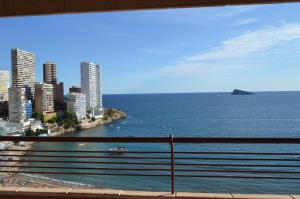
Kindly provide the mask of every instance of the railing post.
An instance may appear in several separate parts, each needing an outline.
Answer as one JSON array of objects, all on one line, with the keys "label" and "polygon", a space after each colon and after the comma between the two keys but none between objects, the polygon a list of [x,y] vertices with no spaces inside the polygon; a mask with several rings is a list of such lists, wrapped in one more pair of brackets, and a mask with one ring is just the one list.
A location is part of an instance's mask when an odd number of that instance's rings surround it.
[{"label": "railing post", "polygon": [[171,165],[171,194],[174,194],[175,192],[175,173],[174,158],[174,147],[173,136],[171,133],[170,138],[170,157],[171,163],[170,161]]}]

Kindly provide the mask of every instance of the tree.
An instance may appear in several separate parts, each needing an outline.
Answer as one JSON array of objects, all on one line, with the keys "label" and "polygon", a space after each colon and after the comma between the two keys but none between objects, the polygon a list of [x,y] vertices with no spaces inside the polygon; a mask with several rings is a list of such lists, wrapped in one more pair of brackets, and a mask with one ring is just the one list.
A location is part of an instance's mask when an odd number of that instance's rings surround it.
[{"label": "tree", "polygon": [[25,135],[28,136],[36,136],[36,134],[33,130],[29,129],[28,128],[25,132]]},{"label": "tree", "polygon": [[33,118],[41,120],[43,119],[43,115],[41,113],[35,112],[34,112],[32,116]]},{"label": "tree", "polygon": [[74,128],[78,126],[79,124],[77,117],[75,113],[69,111],[65,111],[63,119],[63,122],[62,122],[65,128],[67,128],[74,127]]},{"label": "tree", "polygon": [[57,117],[55,117],[51,118],[49,121],[48,119],[48,123],[49,123],[53,124],[57,122]]}]

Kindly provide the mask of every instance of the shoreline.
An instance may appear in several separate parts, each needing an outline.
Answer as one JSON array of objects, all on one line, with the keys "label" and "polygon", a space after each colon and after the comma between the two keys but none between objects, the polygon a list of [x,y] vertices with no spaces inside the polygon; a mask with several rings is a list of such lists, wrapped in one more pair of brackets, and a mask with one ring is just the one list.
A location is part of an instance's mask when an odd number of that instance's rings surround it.
[{"label": "shoreline", "polygon": [[[23,164],[23,162],[6,162],[5,165],[7,167],[1,167],[1,171],[9,171],[7,172],[1,172],[0,177],[0,186],[10,186],[33,187],[39,187],[56,188],[65,187],[88,188],[95,188],[94,186],[90,185],[73,182],[65,181],[60,180],[40,175],[34,175],[22,173],[18,173],[18,172]],[[103,118],[96,119],[95,121],[85,121],[85,123],[81,123],[78,128],[72,128],[66,129],[62,127],[56,127],[61,131],[55,131],[47,136],[53,137],[60,136],[68,133],[72,133],[76,131],[82,131],[94,128],[98,126],[109,124],[115,121],[127,118],[126,114],[120,110],[116,109],[106,109],[111,111],[109,115],[106,114]],[[22,160],[22,156],[21,158],[20,155],[25,156],[29,151],[8,151],[11,150],[33,150],[35,143],[33,142],[25,142],[21,143],[5,142],[7,146],[9,146],[7,151],[1,152],[10,155],[18,155],[11,158],[14,160]],[[8,167],[13,166],[15,167]]]},{"label": "shoreline", "polygon": [[106,109],[104,114],[103,118],[96,119],[93,121],[89,119],[82,120],[80,124],[74,128],[74,127],[69,128],[65,128],[62,126],[57,125],[57,123],[53,124],[48,124],[49,129],[50,127],[51,133],[49,136],[59,136],[63,135],[67,133],[72,133],[76,131],[82,131],[95,128],[98,126],[109,124],[115,121],[125,119],[127,118],[127,114],[120,110],[113,108],[108,108],[110,109]]}]

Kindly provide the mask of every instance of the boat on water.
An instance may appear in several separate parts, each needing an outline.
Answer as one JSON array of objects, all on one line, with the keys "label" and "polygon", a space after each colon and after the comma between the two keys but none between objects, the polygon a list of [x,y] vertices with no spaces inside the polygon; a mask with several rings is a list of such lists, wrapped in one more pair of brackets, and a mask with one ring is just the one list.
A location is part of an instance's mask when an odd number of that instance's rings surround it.
[{"label": "boat on water", "polygon": [[109,149],[110,153],[113,154],[122,154],[128,152],[128,149],[127,148],[122,146],[120,146],[113,148]]}]

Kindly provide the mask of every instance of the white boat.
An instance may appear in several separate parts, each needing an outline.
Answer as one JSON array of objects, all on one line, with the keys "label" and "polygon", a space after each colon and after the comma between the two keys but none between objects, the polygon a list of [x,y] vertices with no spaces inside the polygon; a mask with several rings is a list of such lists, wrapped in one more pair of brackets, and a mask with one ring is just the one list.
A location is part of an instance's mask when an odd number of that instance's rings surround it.
[{"label": "white boat", "polygon": [[120,154],[128,152],[128,149],[124,147],[120,146],[118,147],[116,147],[108,150],[113,154]]}]

